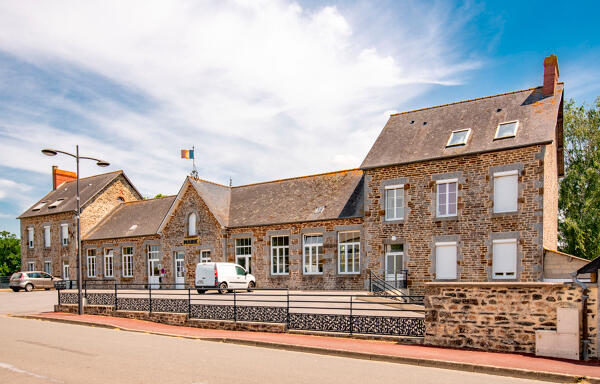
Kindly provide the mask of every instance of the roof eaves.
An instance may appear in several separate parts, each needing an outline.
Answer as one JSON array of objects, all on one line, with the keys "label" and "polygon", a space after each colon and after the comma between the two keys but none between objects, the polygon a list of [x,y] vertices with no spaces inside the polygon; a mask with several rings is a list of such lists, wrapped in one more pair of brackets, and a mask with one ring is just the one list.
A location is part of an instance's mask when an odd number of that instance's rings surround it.
[{"label": "roof eaves", "polygon": [[232,229],[249,227],[262,226],[273,225],[294,224],[312,222],[331,221],[336,220],[340,220],[360,218],[364,218],[364,215],[358,215],[354,216],[349,216],[329,218],[323,218],[302,220],[286,221],[275,222],[269,223],[254,223],[241,225],[227,226],[226,228]]},{"label": "roof eaves", "polygon": [[448,159],[460,157],[465,156],[496,152],[502,151],[522,148],[539,145],[546,145],[552,143],[552,139],[543,141],[528,143],[520,145],[516,145],[507,147],[496,148],[487,150],[468,152],[459,154],[420,159],[403,162],[389,163],[380,165],[368,166],[361,166],[360,170],[368,170],[387,167],[392,166],[402,165],[432,161]]}]

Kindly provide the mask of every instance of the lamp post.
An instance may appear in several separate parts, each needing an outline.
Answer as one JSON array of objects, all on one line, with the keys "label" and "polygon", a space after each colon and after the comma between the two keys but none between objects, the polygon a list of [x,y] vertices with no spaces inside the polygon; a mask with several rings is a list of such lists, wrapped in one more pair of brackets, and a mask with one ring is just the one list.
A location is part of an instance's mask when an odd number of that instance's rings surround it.
[{"label": "lamp post", "polygon": [[76,217],[77,221],[77,264],[78,276],[77,280],[78,296],[78,313],[79,315],[83,314],[82,301],[82,272],[81,249],[80,226],[80,217],[81,209],[80,205],[79,182],[79,163],[80,159],[86,159],[96,161],[96,164],[101,167],[106,167],[111,165],[107,162],[96,158],[80,156],[79,153],[79,148],[77,144],[75,154],[53,149],[44,149],[40,152],[48,156],[54,156],[60,153],[70,156],[76,159],[76,189],[77,211]]}]

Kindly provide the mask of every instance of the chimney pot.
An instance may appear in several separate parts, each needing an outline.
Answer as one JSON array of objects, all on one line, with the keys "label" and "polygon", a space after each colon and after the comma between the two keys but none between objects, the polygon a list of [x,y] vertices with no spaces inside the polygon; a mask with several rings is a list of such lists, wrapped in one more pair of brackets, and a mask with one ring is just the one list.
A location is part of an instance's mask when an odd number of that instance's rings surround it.
[{"label": "chimney pot", "polygon": [[556,88],[558,81],[559,76],[558,63],[556,55],[552,54],[544,59],[544,67],[543,90],[543,96],[552,96],[555,94]]}]

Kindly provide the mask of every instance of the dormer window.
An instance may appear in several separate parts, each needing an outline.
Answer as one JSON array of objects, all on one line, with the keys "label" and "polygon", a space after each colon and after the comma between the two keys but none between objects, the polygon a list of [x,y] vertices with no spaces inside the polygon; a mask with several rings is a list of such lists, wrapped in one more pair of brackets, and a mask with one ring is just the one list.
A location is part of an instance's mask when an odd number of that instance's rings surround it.
[{"label": "dormer window", "polygon": [[62,203],[64,199],[59,199],[53,203],[47,207],[50,209],[55,208]]},{"label": "dormer window", "polygon": [[446,146],[446,147],[450,147],[464,145],[466,144],[468,139],[470,135],[471,129],[462,129],[464,130],[459,130],[453,131],[450,137]]},{"label": "dormer window", "polygon": [[497,128],[495,139],[500,139],[504,138],[515,137],[518,127],[518,121],[511,121],[513,122],[508,122],[500,123]]},{"label": "dormer window", "polygon": [[46,203],[47,202],[42,202],[40,203],[33,208],[32,211],[39,211]]}]

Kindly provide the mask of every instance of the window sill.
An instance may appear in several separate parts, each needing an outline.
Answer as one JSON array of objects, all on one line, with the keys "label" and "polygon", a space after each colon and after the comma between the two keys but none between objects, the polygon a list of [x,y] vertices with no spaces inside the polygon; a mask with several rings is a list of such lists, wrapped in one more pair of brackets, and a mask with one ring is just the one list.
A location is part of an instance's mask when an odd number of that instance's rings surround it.
[{"label": "window sill", "polygon": [[458,278],[437,278],[433,281],[440,282],[458,282]]},{"label": "window sill", "polygon": [[345,276],[355,276],[360,275],[360,272],[338,272],[338,275]]},{"label": "window sill", "polygon": [[519,209],[515,211],[496,212],[492,212],[492,217],[498,217],[511,216],[515,215],[519,213]]},{"label": "window sill", "polygon": [[318,276],[323,275],[323,272],[304,272],[303,275],[314,276]]},{"label": "window sill", "polygon": [[288,277],[291,275],[288,273],[271,273],[270,276],[275,277]]},{"label": "window sill", "polygon": [[451,216],[436,216],[434,219],[434,221],[458,221],[459,218],[458,215],[453,215]]},{"label": "window sill", "polygon": [[385,219],[385,217],[383,221],[384,223],[395,224],[402,224],[406,221],[405,220],[404,218],[398,219]]}]

